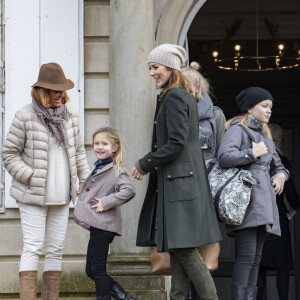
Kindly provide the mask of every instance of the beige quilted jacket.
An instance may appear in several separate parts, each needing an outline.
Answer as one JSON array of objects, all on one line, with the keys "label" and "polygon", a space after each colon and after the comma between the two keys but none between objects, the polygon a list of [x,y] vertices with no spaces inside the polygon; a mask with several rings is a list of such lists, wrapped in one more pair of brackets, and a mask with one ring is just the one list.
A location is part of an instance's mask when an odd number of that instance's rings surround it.
[{"label": "beige quilted jacket", "polygon": [[[31,103],[17,111],[4,143],[2,151],[2,157],[4,165],[6,169],[13,179],[10,194],[15,200],[23,203],[41,206],[44,206],[47,174],[48,149],[49,137],[49,130],[39,116],[35,113]],[[76,113],[66,104],[66,125],[70,148],[67,149],[71,177],[70,200],[76,201],[77,177],[81,183],[87,178],[90,172],[83,143],[80,136],[78,117]],[[28,179],[32,174],[32,179],[29,186]]]}]

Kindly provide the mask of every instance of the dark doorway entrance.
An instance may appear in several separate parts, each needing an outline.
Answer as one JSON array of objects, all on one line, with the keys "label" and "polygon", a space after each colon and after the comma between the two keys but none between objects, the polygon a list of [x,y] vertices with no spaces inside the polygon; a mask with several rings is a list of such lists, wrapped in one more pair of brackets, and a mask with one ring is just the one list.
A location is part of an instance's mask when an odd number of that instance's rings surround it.
[{"label": "dark doorway entrance", "polygon": [[[235,39],[245,47],[251,49],[251,43],[255,43],[255,1],[246,1],[230,0],[226,1],[214,0],[209,0],[202,7],[194,19],[188,32],[188,45],[190,61],[198,61],[202,66],[201,71],[210,82],[212,88],[214,104],[223,109],[227,119],[239,113],[234,98],[241,89],[251,86],[259,86],[265,88],[271,92],[275,100],[271,123],[278,123],[284,128],[288,141],[287,154],[290,160],[295,183],[300,194],[300,68],[281,71],[263,72],[241,72],[218,70],[214,63],[212,55],[214,45],[225,39],[231,27],[237,20],[241,22],[240,30],[229,39],[234,44]],[[277,26],[276,37],[295,48],[299,47],[300,35],[300,0],[289,0],[284,2],[277,0],[265,0],[260,2],[260,16],[271,21],[273,25]],[[231,276],[234,259],[234,239],[228,238],[222,225],[223,239],[219,270],[213,273],[220,299],[225,300],[231,299],[230,292]],[[300,212],[298,212],[291,223],[291,230],[293,241],[295,269],[290,272],[290,300],[300,299]],[[261,21],[259,27],[261,33],[261,48],[264,53],[271,53],[273,45],[275,41],[266,27],[265,22]],[[274,274],[269,273],[268,279],[266,300],[277,300],[276,284]],[[234,50],[228,54],[234,55]]]}]

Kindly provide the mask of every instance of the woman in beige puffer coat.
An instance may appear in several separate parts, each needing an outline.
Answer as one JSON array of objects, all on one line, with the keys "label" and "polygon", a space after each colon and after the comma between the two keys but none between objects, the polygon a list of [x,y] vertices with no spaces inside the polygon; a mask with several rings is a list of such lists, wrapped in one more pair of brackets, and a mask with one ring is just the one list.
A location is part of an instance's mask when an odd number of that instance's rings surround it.
[{"label": "woman in beige puffer coat", "polygon": [[45,255],[42,289],[42,299],[58,299],[62,264],[62,255],[69,214],[69,202],[76,199],[76,187],[77,179],[81,184],[86,179],[90,172],[83,143],[80,137],[78,115],[65,103],[69,100],[66,91],[74,87],[73,82],[66,78],[61,67],[55,63],[41,65],[38,80],[32,87],[32,103],[27,105],[16,112],[2,149],[2,158],[6,169],[12,177],[12,183],[10,194],[17,202],[20,213],[23,236],[23,249],[21,257],[19,272],[20,288],[20,300],[26,300],[36,299],[36,283],[38,262],[44,248]]}]

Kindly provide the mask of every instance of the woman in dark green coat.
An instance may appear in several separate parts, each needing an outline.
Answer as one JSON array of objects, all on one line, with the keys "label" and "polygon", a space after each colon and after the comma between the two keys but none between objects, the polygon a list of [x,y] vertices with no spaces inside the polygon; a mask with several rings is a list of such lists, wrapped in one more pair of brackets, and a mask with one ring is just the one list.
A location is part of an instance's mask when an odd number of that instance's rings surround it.
[{"label": "woman in dark green coat", "polygon": [[158,99],[155,115],[152,146],[152,151],[136,162],[132,174],[136,179],[141,180],[145,174],[150,173],[149,184],[139,220],[137,238],[137,246],[150,246],[157,245],[158,252],[169,252],[171,259],[171,272],[172,276],[170,296],[171,300],[184,299],[187,290],[188,278],[193,282],[198,293],[202,299],[218,299],[214,283],[210,274],[197,250],[198,246],[220,241],[221,237],[209,188],[204,161],[199,140],[197,104],[194,97],[190,95],[192,91],[187,79],[181,74],[180,69],[186,62],[186,54],[184,49],[178,45],[164,44],[152,50],[148,58],[149,71],[156,83],[157,87],[163,89]]}]

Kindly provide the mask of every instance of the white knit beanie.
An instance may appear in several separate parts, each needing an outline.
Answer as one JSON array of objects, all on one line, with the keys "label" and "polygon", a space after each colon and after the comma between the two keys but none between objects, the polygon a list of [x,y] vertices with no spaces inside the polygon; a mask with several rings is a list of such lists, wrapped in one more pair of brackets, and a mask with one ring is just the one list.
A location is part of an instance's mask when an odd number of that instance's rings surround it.
[{"label": "white knit beanie", "polygon": [[183,47],[173,44],[162,44],[155,48],[151,51],[148,57],[148,63],[157,63],[173,69],[179,70],[187,65],[187,55],[185,50]]}]

